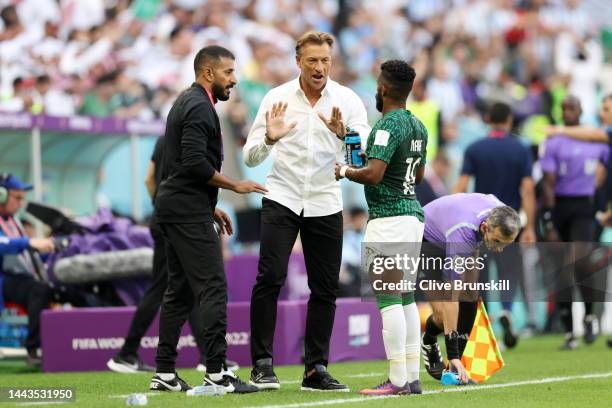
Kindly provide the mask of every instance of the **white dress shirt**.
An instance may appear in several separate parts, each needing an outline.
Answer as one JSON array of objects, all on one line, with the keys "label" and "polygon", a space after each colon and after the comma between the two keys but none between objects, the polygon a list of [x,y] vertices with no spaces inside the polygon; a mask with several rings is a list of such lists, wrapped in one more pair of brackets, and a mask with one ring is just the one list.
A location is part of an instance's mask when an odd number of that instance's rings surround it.
[{"label": "white dress shirt", "polygon": [[[266,180],[267,198],[285,206],[298,215],[302,212],[305,217],[314,217],[330,215],[342,211],[342,198],[340,184],[335,178],[335,162],[344,162],[345,143],[338,139],[326,126],[318,116],[319,111],[329,120],[333,106],[340,108],[345,125],[359,132],[362,140],[362,149],[365,150],[365,142],[370,131],[365,106],[355,92],[329,79],[314,107],[310,103],[300,86],[299,77],[269,91],[263,99],[243,150],[244,160],[247,166],[254,167],[265,161],[273,147],[276,151],[272,169]],[[288,106],[285,116],[285,123],[297,122],[297,126],[271,147],[265,143],[266,124],[265,112],[271,110],[273,103],[286,102]]]}]

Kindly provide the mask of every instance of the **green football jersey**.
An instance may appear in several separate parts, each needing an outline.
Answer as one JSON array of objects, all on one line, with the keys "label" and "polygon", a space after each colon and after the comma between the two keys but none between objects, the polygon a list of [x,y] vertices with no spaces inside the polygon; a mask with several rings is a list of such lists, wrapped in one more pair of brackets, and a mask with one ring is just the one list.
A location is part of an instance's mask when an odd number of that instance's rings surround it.
[{"label": "green football jersey", "polygon": [[417,167],[425,165],[426,159],[427,135],[426,129],[419,119],[403,108],[389,112],[375,124],[368,138],[366,153],[367,159],[380,159],[388,164],[382,180],[378,185],[368,185],[364,187],[369,210],[370,219],[407,215],[416,216],[422,223],[424,220],[424,214],[421,206],[416,199],[415,187]]}]

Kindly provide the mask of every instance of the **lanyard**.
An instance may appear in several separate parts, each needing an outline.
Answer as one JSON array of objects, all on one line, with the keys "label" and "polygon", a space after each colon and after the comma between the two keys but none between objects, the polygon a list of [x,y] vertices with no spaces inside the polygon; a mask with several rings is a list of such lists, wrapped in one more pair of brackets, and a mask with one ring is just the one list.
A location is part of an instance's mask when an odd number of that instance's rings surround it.
[{"label": "lanyard", "polygon": [[19,228],[12,217],[9,217],[7,221],[5,221],[0,215],[0,226],[2,229],[5,235],[9,238],[17,238],[22,236],[22,234]]},{"label": "lanyard", "polygon": [[[206,92],[210,100],[212,106],[216,113],[216,111],[215,104],[213,95],[212,94],[208,89],[202,86],[202,87]],[[220,140],[221,144],[220,148],[221,152],[221,162],[225,161],[224,160],[224,159],[223,136],[221,130],[220,132]]]}]

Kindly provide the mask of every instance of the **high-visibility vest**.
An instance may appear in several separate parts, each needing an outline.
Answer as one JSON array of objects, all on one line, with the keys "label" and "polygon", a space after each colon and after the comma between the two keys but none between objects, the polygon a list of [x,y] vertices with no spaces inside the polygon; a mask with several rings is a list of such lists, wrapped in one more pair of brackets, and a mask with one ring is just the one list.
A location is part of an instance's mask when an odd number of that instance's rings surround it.
[{"label": "high-visibility vest", "polygon": [[412,101],[407,103],[407,109],[416,117],[421,121],[427,130],[428,134],[427,149],[427,154],[426,156],[427,162],[431,162],[436,155],[439,143],[439,121],[440,109],[436,102],[429,100],[423,101]]}]

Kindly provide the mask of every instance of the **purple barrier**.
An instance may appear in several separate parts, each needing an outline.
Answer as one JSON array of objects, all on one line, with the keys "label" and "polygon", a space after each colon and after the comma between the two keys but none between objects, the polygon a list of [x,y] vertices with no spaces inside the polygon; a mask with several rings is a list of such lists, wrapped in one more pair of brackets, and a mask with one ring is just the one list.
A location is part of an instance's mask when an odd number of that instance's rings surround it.
[{"label": "purple barrier", "polygon": [[57,117],[45,115],[32,115],[28,113],[10,113],[2,112],[0,115],[0,129],[21,130],[29,130],[33,128],[38,128],[43,131],[74,133],[96,133],[116,135],[129,135],[133,134],[144,135],[158,135],[163,134],[165,127],[164,122],[158,120],[154,121],[146,121],[135,119],[101,118],[86,116]]},{"label": "purple barrier", "polygon": [[[76,371],[93,371],[106,370],[106,362],[120,349],[134,310],[133,306],[121,308],[93,308],[69,310],[47,310],[43,312],[41,324],[43,359],[43,372]],[[384,348],[380,337],[381,324],[378,310],[375,303],[363,303],[358,299],[340,299],[337,304],[337,311],[331,343],[330,361],[364,360],[384,358]],[[275,334],[274,361],[276,365],[300,364],[305,323],[306,301],[280,301],[278,309],[277,327]],[[228,304],[228,357],[244,366],[250,366],[250,337],[249,306],[247,302]],[[178,368],[194,368],[199,360],[197,348],[187,324],[179,341]],[[153,365],[157,343],[158,323],[157,318],[141,342],[140,355],[145,362]]]},{"label": "purple barrier", "polygon": [[[255,254],[235,255],[224,263],[228,286],[229,302],[249,302],[251,297],[251,292],[256,280],[259,256]],[[286,283],[281,291],[279,298],[281,300],[294,300],[307,299],[309,294],[306,271],[303,254],[301,253],[293,253],[290,258],[288,268],[288,273]]]}]

